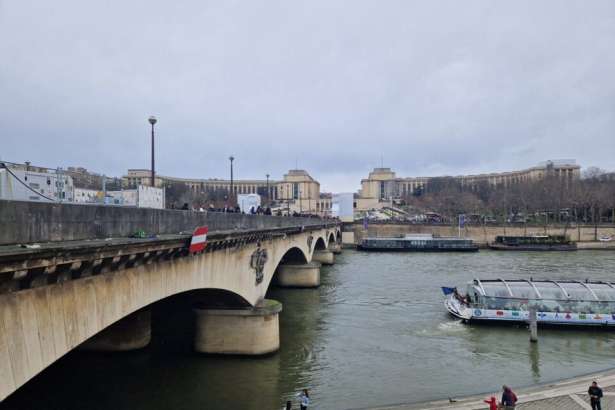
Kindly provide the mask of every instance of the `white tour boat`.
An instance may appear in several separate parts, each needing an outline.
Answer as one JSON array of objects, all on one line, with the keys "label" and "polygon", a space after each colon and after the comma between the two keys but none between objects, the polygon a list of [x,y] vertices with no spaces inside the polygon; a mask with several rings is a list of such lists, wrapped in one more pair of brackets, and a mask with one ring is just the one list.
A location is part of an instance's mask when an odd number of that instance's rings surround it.
[{"label": "white tour boat", "polygon": [[500,323],[526,323],[529,319],[529,310],[533,307],[537,312],[537,321],[538,325],[572,326],[615,327],[615,285],[608,282],[600,282],[561,280],[515,280],[493,279],[485,280],[475,279],[467,284],[466,292],[462,294],[455,288],[445,287],[441,288],[446,297],[444,304],[449,313],[465,322]]}]

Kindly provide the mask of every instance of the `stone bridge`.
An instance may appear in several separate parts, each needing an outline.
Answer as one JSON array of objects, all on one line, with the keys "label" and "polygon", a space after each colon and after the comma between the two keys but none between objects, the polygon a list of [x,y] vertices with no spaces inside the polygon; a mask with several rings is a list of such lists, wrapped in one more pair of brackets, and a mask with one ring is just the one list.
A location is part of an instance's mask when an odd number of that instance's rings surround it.
[{"label": "stone bridge", "polygon": [[[320,263],[334,263],[334,254],[340,251],[341,234],[339,224],[329,220],[229,214],[210,214],[182,211],[6,201],[0,202],[0,351],[0,401],[68,352],[75,348],[105,351],[129,350],[145,347],[150,341],[150,307],[157,302],[175,295],[188,295],[194,300],[195,334],[194,348],[198,352],[224,354],[265,354],[279,349],[278,315],[282,304],[264,298],[271,283],[288,287],[312,287],[320,285]],[[189,253],[188,246],[193,228],[203,225],[209,226],[208,244],[205,250],[196,254]]]}]

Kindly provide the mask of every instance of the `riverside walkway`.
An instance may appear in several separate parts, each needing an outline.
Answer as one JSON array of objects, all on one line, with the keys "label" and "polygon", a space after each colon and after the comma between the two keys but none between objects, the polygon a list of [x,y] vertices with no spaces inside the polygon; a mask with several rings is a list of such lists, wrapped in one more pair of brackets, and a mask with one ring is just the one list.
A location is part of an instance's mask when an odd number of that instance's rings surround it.
[{"label": "riverside walkway", "polygon": [[[615,409],[615,370],[611,370],[578,377],[548,384],[521,389],[514,389],[519,399],[516,410],[591,410],[587,390],[593,380],[598,382],[604,393],[602,404],[602,409]],[[488,405],[482,401],[494,394],[499,400],[502,392],[493,392],[459,399],[455,398],[418,404],[394,405],[373,408],[369,410],[434,410],[438,409],[453,410],[478,410],[488,409]]]}]

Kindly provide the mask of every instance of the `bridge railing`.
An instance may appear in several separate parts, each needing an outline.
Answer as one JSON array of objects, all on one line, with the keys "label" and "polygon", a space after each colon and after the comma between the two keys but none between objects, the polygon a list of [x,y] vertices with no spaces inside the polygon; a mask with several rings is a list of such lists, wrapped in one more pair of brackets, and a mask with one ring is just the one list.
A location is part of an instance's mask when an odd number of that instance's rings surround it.
[{"label": "bridge railing", "polygon": [[107,206],[47,203],[0,200],[0,245],[24,243],[79,240],[119,237],[128,237],[141,230],[147,235],[160,235],[192,232],[196,226],[208,225],[210,232],[241,230],[264,230],[276,228],[287,228],[301,226],[322,226],[328,222],[317,218],[289,217],[278,217],[274,216],[196,212],[189,211]]}]

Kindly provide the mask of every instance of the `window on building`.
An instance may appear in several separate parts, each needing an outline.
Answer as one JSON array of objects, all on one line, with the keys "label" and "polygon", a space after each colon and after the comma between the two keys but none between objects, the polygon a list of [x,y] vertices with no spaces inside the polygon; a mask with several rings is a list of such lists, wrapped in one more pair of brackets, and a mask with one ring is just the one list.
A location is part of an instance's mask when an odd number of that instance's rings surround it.
[{"label": "window on building", "polygon": [[380,184],[380,198],[381,200],[386,199],[386,191],[385,187],[386,187],[385,181],[381,181]]},{"label": "window on building", "polygon": [[293,183],[293,199],[299,199],[299,183]]}]

